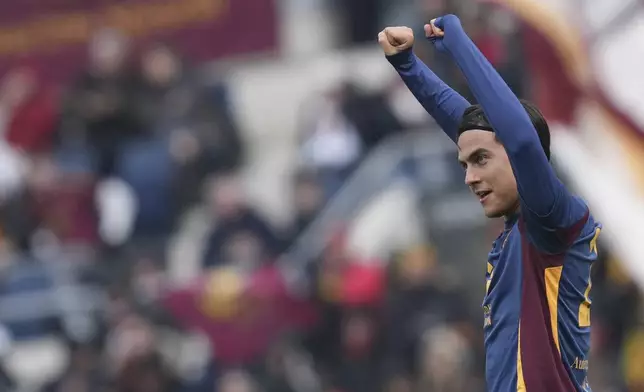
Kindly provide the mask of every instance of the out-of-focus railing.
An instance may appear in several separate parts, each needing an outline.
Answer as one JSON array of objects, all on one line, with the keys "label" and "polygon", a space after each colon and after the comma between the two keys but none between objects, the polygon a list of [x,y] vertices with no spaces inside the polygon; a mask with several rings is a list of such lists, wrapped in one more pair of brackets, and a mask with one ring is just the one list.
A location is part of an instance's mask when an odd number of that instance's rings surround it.
[{"label": "out-of-focus railing", "polygon": [[422,188],[432,187],[438,183],[444,184],[450,181],[445,176],[446,168],[429,165],[426,161],[441,162],[440,158],[455,149],[447,137],[430,128],[405,132],[388,138],[366,157],[345,184],[329,202],[325,208],[285,253],[280,260],[281,266],[287,281],[297,287],[307,283],[305,275],[307,265],[322,254],[330,231],[337,222],[349,222],[357,217],[371,199],[384,191],[398,180],[406,178],[418,194],[424,193]]}]

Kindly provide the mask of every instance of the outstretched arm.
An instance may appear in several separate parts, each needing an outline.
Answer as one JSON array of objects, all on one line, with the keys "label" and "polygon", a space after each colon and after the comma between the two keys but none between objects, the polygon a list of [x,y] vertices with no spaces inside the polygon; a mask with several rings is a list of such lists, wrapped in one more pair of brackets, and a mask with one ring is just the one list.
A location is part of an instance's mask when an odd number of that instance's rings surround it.
[{"label": "outstretched arm", "polygon": [[387,58],[397,71],[406,85],[418,101],[435,120],[448,136],[456,143],[457,139],[457,130],[464,112],[470,105],[468,101],[442,81],[436,74],[415,55],[411,49],[406,50]]},{"label": "outstretched arm", "polygon": [[449,137],[456,143],[458,126],[464,112],[470,105],[468,101],[448,86],[415,55],[412,50],[414,38],[412,30],[406,27],[391,27],[382,31],[379,35],[379,42],[383,49],[389,62],[393,65],[411,92],[428,113],[432,116]]},{"label": "outstretched arm", "polygon": [[480,51],[465,33],[458,18],[452,14],[438,19],[432,24],[445,32],[440,39],[444,50],[450,53],[465,76],[472,92],[482,107],[498,138],[507,151],[516,179],[523,212],[527,213],[541,225],[553,229],[571,226],[584,217],[587,212],[587,207],[577,199],[571,196],[557,177],[542,148],[536,131],[525,109],[501,77]]}]

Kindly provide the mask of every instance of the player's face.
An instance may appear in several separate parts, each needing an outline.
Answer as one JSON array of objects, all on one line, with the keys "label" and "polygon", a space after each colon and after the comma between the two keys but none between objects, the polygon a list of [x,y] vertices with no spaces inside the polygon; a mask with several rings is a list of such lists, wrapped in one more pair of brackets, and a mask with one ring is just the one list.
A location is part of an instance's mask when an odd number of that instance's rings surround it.
[{"label": "player's face", "polygon": [[505,216],[515,212],[518,206],[518,194],[516,182],[506,151],[501,144],[497,141],[493,132],[482,130],[469,130],[460,135],[458,142],[459,151],[458,160],[466,171],[465,182],[479,199],[483,207],[486,216],[491,218]]}]

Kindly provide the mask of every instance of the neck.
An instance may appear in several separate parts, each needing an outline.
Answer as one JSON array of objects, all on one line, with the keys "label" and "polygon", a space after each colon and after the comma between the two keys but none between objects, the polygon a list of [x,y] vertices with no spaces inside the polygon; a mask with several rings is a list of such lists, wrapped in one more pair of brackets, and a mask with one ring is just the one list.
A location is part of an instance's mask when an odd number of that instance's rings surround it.
[{"label": "neck", "polygon": [[503,218],[506,225],[511,224],[513,224],[516,220],[519,214],[520,210],[518,203],[517,203],[516,207],[515,207],[510,211],[508,213],[504,214]]}]

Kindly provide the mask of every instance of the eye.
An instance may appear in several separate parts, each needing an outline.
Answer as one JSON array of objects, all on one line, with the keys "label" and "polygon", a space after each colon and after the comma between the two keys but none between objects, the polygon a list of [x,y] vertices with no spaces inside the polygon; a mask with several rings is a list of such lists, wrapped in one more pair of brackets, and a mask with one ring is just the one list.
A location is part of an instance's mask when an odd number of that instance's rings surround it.
[{"label": "eye", "polygon": [[482,166],[486,164],[488,159],[487,156],[483,155],[478,155],[475,159],[475,163],[478,165]]}]

